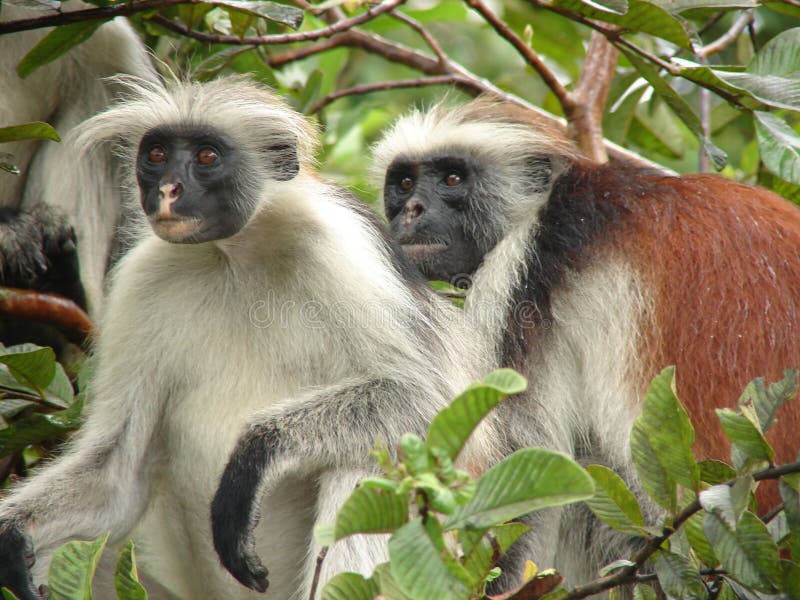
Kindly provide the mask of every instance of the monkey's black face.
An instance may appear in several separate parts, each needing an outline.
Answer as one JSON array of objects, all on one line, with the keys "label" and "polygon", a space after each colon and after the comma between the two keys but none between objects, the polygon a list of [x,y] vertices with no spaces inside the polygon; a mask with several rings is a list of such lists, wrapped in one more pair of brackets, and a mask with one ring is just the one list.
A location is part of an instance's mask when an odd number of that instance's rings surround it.
[{"label": "monkey's black face", "polygon": [[240,193],[235,184],[242,176],[243,162],[241,156],[228,137],[210,128],[158,128],[150,131],[142,138],[138,153],[136,173],[141,192],[141,203],[155,234],[167,241],[181,243],[197,243],[226,238],[240,230],[250,217],[249,203],[237,197]]},{"label": "monkey's black face", "polygon": [[384,189],[385,209],[392,235],[419,269],[429,278],[450,281],[456,280],[463,281],[463,275],[471,275],[479,266],[483,256],[470,226],[471,212],[470,199],[474,193],[479,172],[466,158],[448,155],[439,157],[434,156],[421,161],[395,160],[388,169]]}]

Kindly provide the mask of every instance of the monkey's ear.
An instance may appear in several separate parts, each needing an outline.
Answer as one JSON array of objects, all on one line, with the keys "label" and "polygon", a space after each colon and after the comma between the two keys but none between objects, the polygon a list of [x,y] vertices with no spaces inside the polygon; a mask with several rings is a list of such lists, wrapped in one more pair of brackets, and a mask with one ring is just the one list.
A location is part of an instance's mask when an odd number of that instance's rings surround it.
[{"label": "monkey's ear", "polygon": [[532,192],[539,193],[546,191],[550,185],[553,173],[553,164],[549,156],[530,156],[526,162],[526,169],[528,176],[527,180]]},{"label": "monkey's ear", "polygon": [[292,179],[299,173],[299,162],[296,145],[292,143],[288,143],[271,146],[266,150],[270,156],[274,171],[274,178],[279,181],[287,181]]}]

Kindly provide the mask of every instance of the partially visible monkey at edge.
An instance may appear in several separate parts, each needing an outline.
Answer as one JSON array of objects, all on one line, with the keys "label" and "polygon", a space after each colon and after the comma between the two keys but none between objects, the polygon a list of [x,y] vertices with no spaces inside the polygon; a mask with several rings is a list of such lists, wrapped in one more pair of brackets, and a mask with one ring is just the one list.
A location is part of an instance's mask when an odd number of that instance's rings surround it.
[{"label": "partially visible monkey at edge", "polygon": [[[99,156],[94,163],[79,160],[67,143],[48,140],[26,140],[0,145],[0,154],[9,155],[2,160],[19,167],[19,176],[0,170],[0,285],[58,294],[68,298],[93,314],[101,307],[107,267],[123,249],[117,225],[124,219],[118,166],[111,156]],[[42,66],[24,79],[17,74],[18,63],[52,30],[42,29],[0,35],[0,128],[35,121],[50,123],[62,139],[77,125],[109,105],[120,89],[105,78],[119,74],[131,74],[153,81],[158,79],[144,45],[126,20],[118,18],[103,25],[87,40],[54,61]],[[0,338],[6,343],[32,341],[57,346],[60,340],[41,326],[7,320],[0,321]],[[0,16],[5,22],[48,14],[40,8],[30,8],[5,1],[0,8]],[[72,11],[93,7],[83,2],[72,0],[58,10]]]},{"label": "partially visible monkey at edge", "polygon": [[[713,408],[733,405],[751,378],[779,379],[784,369],[800,366],[800,209],[771,192],[713,175],[668,176],[642,167],[619,164],[599,166],[582,159],[565,136],[524,109],[483,98],[456,108],[444,104],[401,118],[375,147],[375,179],[381,181],[385,211],[393,237],[428,278],[470,283],[464,309],[492,342],[495,365],[517,368],[530,380],[528,392],[497,407],[508,452],[531,444],[561,450],[586,463],[605,463],[636,486],[629,450],[630,429],[651,379],[667,365],[676,365],[677,394],[687,408],[697,433],[694,448],[697,458],[729,458],[729,448]],[[555,566],[572,585],[595,578],[600,566],[631,554],[624,537],[599,524],[585,508],[573,507],[530,516],[534,530],[515,549],[498,587],[516,584],[526,557],[543,567]],[[799,451],[800,403],[785,404],[768,438],[777,451],[777,461],[792,462]],[[776,489],[767,487],[759,497],[764,507],[778,504]]]},{"label": "partially visible monkey at edge", "polygon": [[[124,77],[125,100],[82,125],[78,145],[95,146],[112,139],[126,172],[127,188],[137,195],[152,230],[115,267],[95,349],[97,369],[89,390],[91,407],[86,423],[63,454],[0,503],[0,583],[12,588],[22,600],[34,600],[53,549],[70,538],[92,539],[110,530],[112,544],[134,537],[141,569],[179,598],[256,599],[268,586],[270,598],[307,599],[318,549],[311,538],[315,521],[330,522],[360,476],[374,472],[370,451],[378,438],[393,448],[403,432],[423,434],[431,418],[470,381],[484,372],[480,350],[461,326],[456,309],[433,293],[395,246],[370,210],[314,172],[312,156],[319,137],[314,127],[275,96],[241,79],[173,85],[169,88]],[[386,556],[384,539],[356,535],[334,546],[325,560],[321,582],[343,569],[369,574]],[[490,439],[479,435],[471,446],[472,460],[485,463]],[[31,548],[37,562],[30,571]]]}]

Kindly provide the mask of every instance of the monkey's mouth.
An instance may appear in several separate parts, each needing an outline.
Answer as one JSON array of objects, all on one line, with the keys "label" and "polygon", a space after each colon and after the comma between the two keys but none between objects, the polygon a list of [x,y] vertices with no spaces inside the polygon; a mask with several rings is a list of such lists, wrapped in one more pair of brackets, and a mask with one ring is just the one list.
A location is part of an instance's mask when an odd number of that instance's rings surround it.
[{"label": "monkey's mouth", "polygon": [[401,246],[404,252],[414,261],[420,261],[439,254],[447,249],[448,245],[447,243],[437,242],[432,242],[428,243],[416,243],[404,244]]},{"label": "monkey's mouth", "polygon": [[196,217],[180,217],[172,215],[168,216],[160,215],[161,216],[149,217],[149,221],[152,228],[158,236],[166,241],[173,242],[182,242],[191,241],[191,238],[203,230],[203,220]]}]

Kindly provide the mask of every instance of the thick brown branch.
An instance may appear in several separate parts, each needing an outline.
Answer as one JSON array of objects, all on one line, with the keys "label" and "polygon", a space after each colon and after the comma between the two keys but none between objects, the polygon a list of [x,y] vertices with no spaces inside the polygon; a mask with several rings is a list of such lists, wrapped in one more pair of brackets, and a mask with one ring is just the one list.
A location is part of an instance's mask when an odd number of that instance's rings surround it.
[{"label": "thick brown branch", "polygon": [[530,48],[520,37],[513,32],[507,24],[496,16],[482,0],[467,0],[467,4],[478,12],[493,28],[499,35],[511,43],[530,66],[534,68],[559,101],[566,115],[572,107],[572,100],[566,90],[551,71],[544,63],[535,51]]},{"label": "thick brown branch", "polygon": [[602,128],[602,119],[608,95],[615,73],[619,52],[604,36],[596,31],[592,33],[586,56],[575,91],[571,95],[573,108],[567,113],[568,133],[576,142],[586,156],[598,163],[608,162],[608,155],[604,144]]},{"label": "thick brown branch", "polygon": [[333,92],[312,106],[310,112],[315,113],[322,109],[332,102],[343,97],[401,88],[422,87],[436,85],[456,85],[461,88],[476,93],[480,93],[484,91],[474,80],[458,75],[442,75],[422,78],[390,81],[359,85]]},{"label": "thick brown branch", "polygon": [[82,346],[93,330],[93,323],[87,314],[74,302],[62,296],[12,288],[0,287],[0,313],[19,319],[31,320],[49,324],[56,327],[65,334],[69,340]]}]

